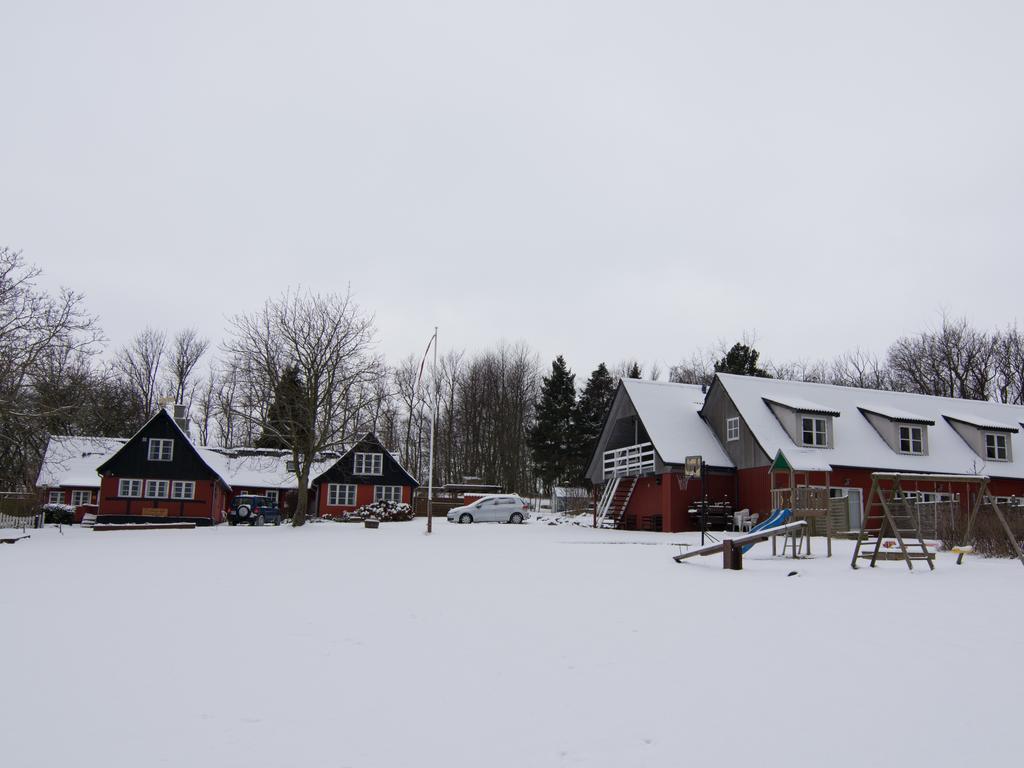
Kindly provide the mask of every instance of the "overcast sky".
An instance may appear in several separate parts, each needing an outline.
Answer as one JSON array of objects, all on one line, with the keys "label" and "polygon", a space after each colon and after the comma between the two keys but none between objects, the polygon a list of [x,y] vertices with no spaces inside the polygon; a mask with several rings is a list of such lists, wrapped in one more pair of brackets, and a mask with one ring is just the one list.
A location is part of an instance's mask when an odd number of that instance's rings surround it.
[{"label": "overcast sky", "polygon": [[561,352],[579,373],[628,357],[669,364],[700,348],[756,330],[762,354],[781,359],[827,357],[856,346],[881,351],[897,336],[935,323],[941,307],[988,327],[1017,319],[1024,271],[1024,2],[779,2],[751,1],[489,2],[58,2],[2,0],[0,82],[0,239],[46,270],[46,286],[67,285],[83,292],[115,346],[148,323],[168,330],[191,324],[219,340],[226,315],[252,309],[290,285],[353,293],[377,317],[381,350],[393,359],[421,350],[436,323],[444,348],[480,349],[500,339],[528,341],[546,361]]}]

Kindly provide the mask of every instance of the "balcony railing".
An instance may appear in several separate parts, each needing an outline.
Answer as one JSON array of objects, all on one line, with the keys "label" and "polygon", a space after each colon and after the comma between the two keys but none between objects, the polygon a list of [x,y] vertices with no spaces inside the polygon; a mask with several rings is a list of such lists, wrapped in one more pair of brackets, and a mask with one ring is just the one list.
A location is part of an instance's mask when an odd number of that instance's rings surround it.
[{"label": "balcony railing", "polygon": [[655,451],[652,443],[648,442],[607,451],[603,455],[603,478],[630,476],[638,476],[655,470]]}]

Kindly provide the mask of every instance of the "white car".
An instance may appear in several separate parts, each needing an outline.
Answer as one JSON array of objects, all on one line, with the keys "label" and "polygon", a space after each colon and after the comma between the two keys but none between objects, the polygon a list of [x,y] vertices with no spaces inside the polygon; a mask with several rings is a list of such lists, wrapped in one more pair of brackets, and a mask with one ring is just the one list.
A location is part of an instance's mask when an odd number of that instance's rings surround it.
[{"label": "white car", "polygon": [[530,517],[529,510],[529,504],[519,496],[514,494],[489,494],[470,504],[454,508],[447,513],[448,522],[468,523],[479,522],[498,522],[518,524],[523,522]]}]

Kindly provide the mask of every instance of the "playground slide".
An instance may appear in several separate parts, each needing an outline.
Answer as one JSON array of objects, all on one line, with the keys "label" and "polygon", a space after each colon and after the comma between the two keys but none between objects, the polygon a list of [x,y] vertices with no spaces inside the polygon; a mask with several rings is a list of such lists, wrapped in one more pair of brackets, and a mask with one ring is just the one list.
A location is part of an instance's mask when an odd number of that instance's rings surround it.
[{"label": "playground slide", "polygon": [[[751,529],[751,533],[759,532],[768,529],[780,526],[788,522],[792,514],[790,509],[777,509],[772,512],[766,520],[756,525]],[[752,543],[744,546],[742,549],[744,555],[756,544]]]}]

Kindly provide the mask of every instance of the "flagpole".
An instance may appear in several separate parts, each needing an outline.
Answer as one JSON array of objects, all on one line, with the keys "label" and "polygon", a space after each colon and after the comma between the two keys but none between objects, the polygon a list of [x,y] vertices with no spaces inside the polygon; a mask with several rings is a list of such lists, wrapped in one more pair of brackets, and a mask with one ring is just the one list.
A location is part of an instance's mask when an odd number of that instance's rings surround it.
[{"label": "flagpole", "polygon": [[437,405],[437,388],[436,384],[437,368],[437,327],[435,326],[433,342],[434,346],[434,353],[433,372],[431,381],[434,392],[434,400],[431,407],[430,436],[428,471],[427,527],[427,534],[432,533],[432,504],[433,482],[433,467],[435,432],[435,424]]}]

